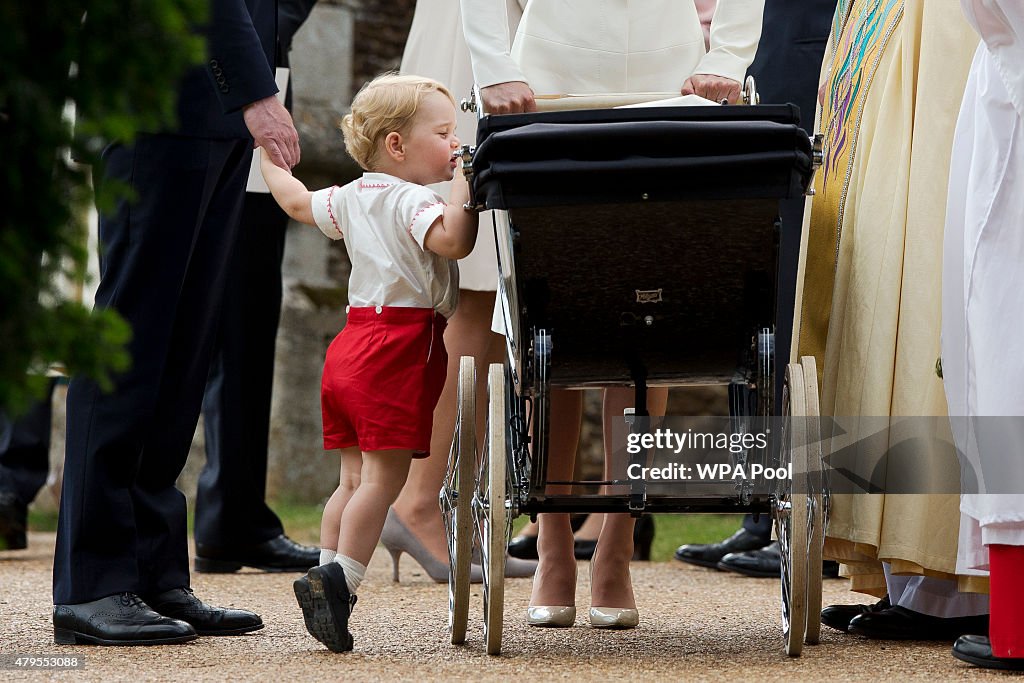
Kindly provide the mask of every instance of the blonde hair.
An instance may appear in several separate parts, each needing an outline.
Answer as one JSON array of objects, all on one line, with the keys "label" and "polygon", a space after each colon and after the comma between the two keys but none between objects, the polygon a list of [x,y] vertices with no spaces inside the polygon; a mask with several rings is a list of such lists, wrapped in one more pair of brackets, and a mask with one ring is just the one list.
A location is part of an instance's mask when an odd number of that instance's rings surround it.
[{"label": "blonde hair", "polygon": [[344,116],[340,124],[346,148],[350,156],[365,170],[372,170],[377,162],[383,140],[392,132],[404,132],[412,121],[424,96],[430,92],[439,92],[444,95],[454,104],[454,98],[446,87],[433,79],[412,75],[401,75],[395,72],[389,72],[376,77],[361,88],[353,100],[350,113]]}]

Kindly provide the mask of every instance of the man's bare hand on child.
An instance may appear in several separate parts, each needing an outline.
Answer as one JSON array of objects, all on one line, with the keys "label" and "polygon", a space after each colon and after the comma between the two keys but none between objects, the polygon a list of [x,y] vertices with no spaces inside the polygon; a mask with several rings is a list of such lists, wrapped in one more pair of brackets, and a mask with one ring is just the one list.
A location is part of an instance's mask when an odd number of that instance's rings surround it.
[{"label": "man's bare hand on child", "polygon": [[694,94],[714,102],[728,101],[730,103],[739,103],[741,86],[739,82],[729,78],[708,74],[695,74],[685,81],[680,91],[682,95]]},{"label": "man's bare hand on child", "polygon": [[255,140],[255,145],[264,149],[265,153],[274,164],[284,169],[290,169],[298,163],[300,158],[299,138],[290,114],[275,95],[255,102],[245,107],[243,114],[245,124]]},{"label": "man's bare hand on child", "polygon": [[527,83],[520,81],[511,81],[493,85],[483,88],[480,92],[485,112],[489,114],[500,114],[529,112],[536,111],[536,103],[534,97],[534,93]]}]

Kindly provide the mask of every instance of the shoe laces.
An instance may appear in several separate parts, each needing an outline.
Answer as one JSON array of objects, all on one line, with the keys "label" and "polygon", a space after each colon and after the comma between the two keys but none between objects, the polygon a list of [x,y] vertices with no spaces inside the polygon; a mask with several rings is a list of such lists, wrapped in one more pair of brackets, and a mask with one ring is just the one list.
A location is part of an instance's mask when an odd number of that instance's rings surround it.
[{"label": "shoe laces", "polygon": [[120,604],[124,607],[141,607],[145,605],[144,601],[136,594],[130,592],[126,592],[119,595]]}]

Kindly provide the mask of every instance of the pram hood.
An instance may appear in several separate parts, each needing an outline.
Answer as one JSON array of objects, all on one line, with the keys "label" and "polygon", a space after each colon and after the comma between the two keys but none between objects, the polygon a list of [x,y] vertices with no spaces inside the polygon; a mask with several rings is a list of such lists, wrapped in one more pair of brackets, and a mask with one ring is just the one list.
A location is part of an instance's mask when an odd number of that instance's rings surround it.
[{"label": "pram hood", "polygon": [[485,117],[478,128],[478,144],[473,163],[475,198],[489,209],[684,200],[789,198],[803,195],[813,174],[811,143],[799,124],[799,111],[794,105],[683,107],[567,111]]}]

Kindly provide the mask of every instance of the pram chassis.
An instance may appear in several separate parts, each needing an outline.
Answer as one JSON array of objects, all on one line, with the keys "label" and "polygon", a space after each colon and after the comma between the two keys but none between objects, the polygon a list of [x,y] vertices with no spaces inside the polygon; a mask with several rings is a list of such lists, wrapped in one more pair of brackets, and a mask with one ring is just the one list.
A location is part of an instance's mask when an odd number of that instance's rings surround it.
[{"label": "pram chassis", "polygon": [[[741,512],[772,514],[783,557],[781,577],[782,622],[785,652],[797,657],[804,643],[818,643],[821,596],[821,553],[824,519],[820,445],[816,434],[818,410],[817,373],[812,357],[787,365],[783,374],[781,416],[783,429],[772,449],[782,463],[792,462],[794,481],[781,482],[770,495],[755,494],[750,481],[738,482],[734,496],[647,496],[643,480],[631,482],[627,493],[546,495],[546,487],[555,484],[628,486],[625,482],[560,482],[546,481],[550,386],[634,385],[636,401],[635,417],[646,417],[646,387],[657,384],[729,383],[731,411],[736,419],[751,420],[780,413],[773,409],[775,373],[771,326],[758,327],[751,340],[746,367],[725,369],[722,358],[701,357],[680,376],[650,368],[640,359],[628,362],[628,373],[610,371],[602,365],[600,352],[589,366],[584,353],[572,367],[553,365],[553,339],[546,323],[522,329],[520,317],[526,314],[515,277],[520,235],[505,211],[494,211],[499,267],[499,297],[505,318],[508,362],[488,367],[488,410],[483,451],[477,458],[475,433],[476,373],[471,357],[460,361],[457,423],[446,478],[441,493],[441,507],[448,532],[451,567],[449,583],[451,642],[465,643],[469,606],[470,528],[474,529],[480,547],[483,572],[484,631],[487,653],[498,654],[501,648],[505,552],[514,517],[549,512],[627,512],[633,515],[662,512]],[[644,330],[657,324],[652,315],[636,319],[639,340]],[[473,185],[473,149],[464,150],[464,168]],[[748,104],[758,102],[752,79],[744,87]],[[816,165],[820,151],[816,145],[811,151]],[[486,208],[478,196],[474,208]],[[588,371],[599,379],[589,382]]]}]

